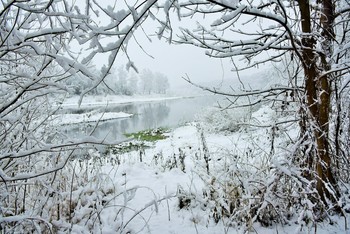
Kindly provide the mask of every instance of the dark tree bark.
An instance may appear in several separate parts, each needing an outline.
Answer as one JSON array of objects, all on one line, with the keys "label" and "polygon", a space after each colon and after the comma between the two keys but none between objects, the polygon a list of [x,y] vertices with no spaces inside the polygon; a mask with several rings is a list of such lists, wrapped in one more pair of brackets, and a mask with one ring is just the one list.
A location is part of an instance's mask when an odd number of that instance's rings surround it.
[{"label": "dark tree bark", "polygon": [[[307,155],[307,163],[310,170],[315,170],[316,188],[323,201],[326,202],[327,198],[336,201],[339,196],[339,192],[337,188],[335,177],[331,169],[332,163],[332,159],[330,155],[329,128],[331,91],[330,84],[330,75],[324,75],[322,72],[331,70],[331,66],[327,58],[331,53],[333,37],[334,6],[332,1],[323,0],[322,3],[323,6],[320,20],[323,39],[322,45],[324,54],[316,53],[316,40],[312,37],[312,33],[316,29],[312,29],[310,13],[311,7],[307,1],[298,0],[301,16],[302,33],[307,36],[302,37],[302,59],[304,68],[305,82],[305,89],[307,108],[309,114],[308,116],[310,120],[305,123],[310,123],[309,130],[310,126],[313,132],[313,136],[316,142],[316,153],[312,155]],[[326,184],[332,185],[326,187]]]}]

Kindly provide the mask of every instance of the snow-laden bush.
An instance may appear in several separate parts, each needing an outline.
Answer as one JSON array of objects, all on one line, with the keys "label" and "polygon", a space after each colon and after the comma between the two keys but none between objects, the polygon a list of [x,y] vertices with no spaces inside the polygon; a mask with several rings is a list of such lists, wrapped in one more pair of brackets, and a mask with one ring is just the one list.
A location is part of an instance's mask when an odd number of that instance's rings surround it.
[{"label": "snow-laden bush", "polygon": [[[267,105],[251,114],[251,125],[245,125],[235,132],[239,140],[232,142],[232,145],[220,148],[208,146],[206,135],[204,128],[198,127],[199,142],[198,155],[204,155],[203,149],[209,149],[208,155],[209,161],[202,158],[194,162],[195,166],[193,170],[201,179],[204,184],[201,192],[191,187],[187,189],[180,187],[178,191],[179,208],[193,210],[200,208],[207,215],[208,221],[223,222],[226,226],[243,227],[247,230],[253,230],[253,225],[259,223],[263,226],[268,226],[280,224],[285,225],[297,225],[298,231],[305,231],[320,221],[333,222],[331,216],[336,208],[327,210],[315,188],[315,184],[305,178],[305,169],[301,166],[297,166],[295,161],[300,155],[300,141],[297,141],[299,132],[299,126],[297,121],[293,121],[293,116],[281,114],[278,119],[274,110]],[[342,206],[348,199],[345,195],[337,202]]]},{"label": "snow-laden bush", "polygon": [[240,127],[240,123],[244,122],[245,120],[249,119],[251,114],[249,108],[230,109],[226,109],[222,110],[214,107],[210,107],[202,111],[201,113],[197,115],[197,121],[201,122],[201,126],[207,131],[214,132],[226,131],[233,132],[238,131]]},{"label": "snow-laden bush", "polygon": [[202,179],[204,186],[201,193],[195,190],[187,190],[180,187],[178,192],[179,206],[180,209],[192,209],[200,207],[207,214],[208,223],[212,219],[215,223],[222,222],[229,226],[237,227],[245,227],[250,230],[253,224],[259,222],[264,226],[268,226],[278,223],[286,224],[294,222],[299,218],[301,225],[308,225],[314,221],[314,217],[307,216],[312,213],[312,206],[308,206],[306,198],[305,207],[299,207],[295,206],[304,198],[298,194],[303,189],[298,179],[284,175],[283,170],[274,166],[270,161],[264,161],[268,155],[258,155],[265,153],[262,151],[255,151],[252,149],[247,149],[237,155],[232,151],[222,151],[210,156],[209,171],[208,174],[201,164],[195,168],[196,173]]},{"label": "snow-laden bush", "polygon": [[[84,152],[80,150],[79,155],[86,155],[86,157],[73,157],[69,160],[64,168],[54,173],[30,179],[16,185],[8,184],[8,194],[2,194],[1,209],[0,230],[4,233],[124,233],[130,232],[129,223],[134,222],[141,224],[141,230],[147,226],[147,222],[142,214],[143,211],[156,206],[159,198],[154,196],[148,204],[134,208],[133,199],[138,190],[145,190],[152,195],[154,191],[138,186],[126,187],[125,175],[119,172],[114,163],[115,159],[101,157],[97,151],[89,150]],[[47,155],[37,160],[36,167],[40,170],[47,165]],[[147,194],[143,191],[140,193]]]}]

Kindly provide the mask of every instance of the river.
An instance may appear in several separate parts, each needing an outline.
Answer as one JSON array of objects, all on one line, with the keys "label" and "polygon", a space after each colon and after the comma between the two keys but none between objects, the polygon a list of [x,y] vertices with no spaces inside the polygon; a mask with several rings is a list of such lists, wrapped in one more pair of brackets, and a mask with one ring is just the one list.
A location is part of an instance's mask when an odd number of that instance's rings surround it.
[{"label": "river", "polygon": [[[64,109],[65,113],[82,113],[94,110],[109,112],[123,112],[133,114],[133,117],[127,118],[115,119],[101,122],[94,131],[92,135],[98,138],[105,138],[113,141],[117,141],[125,139],[124,134],[136,132],[143,130],[152,129],[162,127],[176,127],[187,122],[193,121],[198,113],[211,106],[214,106],[217,102],[219,98],[218,96],[202,96],[200,97],[183,98],[148,102],[138,102],[132,103],[111,105],[107,107],[99,106],[75,109]],[[83,135],[88,134],[94,129],[96,123],[85,123],[66,126],[66,132],[73,137],[79,137]]]}]

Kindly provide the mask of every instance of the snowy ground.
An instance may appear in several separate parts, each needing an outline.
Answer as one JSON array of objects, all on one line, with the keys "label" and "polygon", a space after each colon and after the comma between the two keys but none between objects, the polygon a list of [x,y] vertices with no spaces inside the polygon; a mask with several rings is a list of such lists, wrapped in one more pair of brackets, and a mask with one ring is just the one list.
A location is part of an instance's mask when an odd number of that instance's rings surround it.
[{"label": "snowy ground", "polygon": [[132,116],[132,114],[130,114],[122,112],[111,112],[105,113],[89,112],[91,113],[75,114],[67,114],[53,115],[52,117],[55,124],[62,125],[72,124],[93,122],[104,121],[115,119],[123,118],[127,118]]},{"label": "snowy ground", "polygon": [[[98,216],[99,228],[93,229],[95,233],[123,233],[149,233],[160,234],[167,233],[171,234],[204,233],[210,234],[233,233],[257,233],[261,234],[276,233],[317,233],[321,234],[332,233],[350,233],[345,228],[345,220],[349,226],[349,221],[338,217],[330,217],[335,224],[331,225],[326,222],[315,225],[305,225],[297,221],[297,217],[286,224],[274,224],[269,227],[264,227],[257,223],[240,225],[227,225],[226,220],[215,223],[210,215],[210,211],[200,196],[213,178],[213,174],[219,176],[224,165],[233,163],[227,155],[242,154],[247,155],[250,151],[250,139],[253,134],[269,134],[264,130],[249,130],[242,137],[242,132],[234,132],[223,134],[203,132],[195,123],[184,126],[179,127],[166,134],[169,138],[155,142],[145,149],[133,151],[118,155],[109,154],[105,157],[100,158],[99,163],[92,162],[95,169],[100,165],[98,176],[100,183],[100,190],[110,191],[105,199]],[[75,214],[75,223],[72,229],[72,233],[86,233],[90,231],[91,219],[87,219],[83,208]],[[181,210],[179,196],[182,190],[193,196],[198,200],[195,204],[190,203]],[[269,117],[270,113],[266,108],[254,113],[253,117],[267,124],[273,120]],[[245,162],[240,166],[249,165],[260,166],[269,159],[256,159],[247,157]],[[205,136],[205,141],[210,157],[210,175],[206,174],[205,152],[202,136]],[[91,189],[96,189],[96,185],[91,184]],[[260,143],[267,146],[263,139]],[[83,200],[82,192],[79,199]]]},{"label": "snowy ground", "polygon": [[[225,116],[220,112],[209,112],[202,116],[207,123],[189,123],[169,131],[166,139],[151,143],[144,143],[146,147],[123,153],[115,154],[112,149],[103,155],[96,151],[90,151],[92,158],[71,166],[76,173],[75,181],[77,188],[74,192],[60,195],[70,201],[69,206],[73,206],[74,210],[72,219],[68,221],[53,221],[54,225],[64,232],[79,233],[130,233],[177,234],[198,233],[202,234],[241,233],[256,233],[260,234],[279,233],[317,233],[321,234],[332,233],[350,233],[345,228],[350,225],[348,217],[331,217],[333,225],[326,222],[315,225],[306,223],[296,216],[284,224],[276,223],[264,228],[259,222],[234,223],[225,218],[216,223],[213,216],[213,207],[217,206],[216,201],[207,199],[209,186],[221,191],[226,187],[212,181],[230,181],[225,170],[248,172],[247,177],[237,173],[238,180],[244,179],[253,180],[261,175],[254,173],[255,168],[279,167],[279,157],[283,159],[283,150],[285,142],[296,137],[298,133],[292,124],[288,124],[288,120],[292,120],[294,116],[285,114],[285,131],[273,138],[274,147],[270,147],[273,128],[269,127],[276,123],[275,112],[269,108],[261,108],[248,116],[243,113],[229,113]],[[63,114],[54,116],[57,124],[69,124],[100,121],[118,118],[127,118],[132,115],[125,113],[103,113],[92,112],[81,114]],[[156,101],[179,98],[159,96],[153,97],[133,97],[110,96],[106,97],[84,97],[81,107],[98,106],[109,104]],[[62,105],[63,108],[78,108],[78,96],[67,99]],[[241,128],[231,124],[243,120],[248,117],[251,125]],[[138,140],[124,144],[139,144]],[[270,178],[258,178],[267,182]],[[231,130],[228,132],[217,131],[223,129]],[[273,159],[269,155],[278,155]],[[63,207],[69,205],[62,203]]]}]

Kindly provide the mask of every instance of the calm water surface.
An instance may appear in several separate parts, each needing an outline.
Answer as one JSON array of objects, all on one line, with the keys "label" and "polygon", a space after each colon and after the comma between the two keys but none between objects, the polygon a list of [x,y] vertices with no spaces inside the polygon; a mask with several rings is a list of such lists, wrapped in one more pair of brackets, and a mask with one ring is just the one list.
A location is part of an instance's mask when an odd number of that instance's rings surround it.
[{"label": "calm water surface", "polygon": [[[219,98],[218,96],[203,96],[205,97],[184,98],[168,100],[148,102],[141,102],[115,105],[107,107],[94,107],[74,109],[65,109],[64,113],[80,113],[89,112],[93,110],[103,112],[123,112],[133,114],[133,116],[129,118],[116,119],[103,122],[96,128],[92,135],[99,138],[106,138],[109,140],[121,140],[125,139],[124,133],[129,133],[161,127],[175,127],[194,120],[196,115],[206,108],[216,105]],[[74,137],[78,137],[90,133],[96,124],[92,123],[66,126],[66,130],[68,134]]]}]

